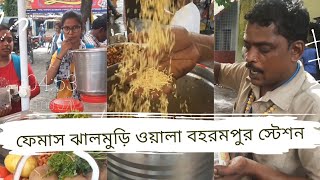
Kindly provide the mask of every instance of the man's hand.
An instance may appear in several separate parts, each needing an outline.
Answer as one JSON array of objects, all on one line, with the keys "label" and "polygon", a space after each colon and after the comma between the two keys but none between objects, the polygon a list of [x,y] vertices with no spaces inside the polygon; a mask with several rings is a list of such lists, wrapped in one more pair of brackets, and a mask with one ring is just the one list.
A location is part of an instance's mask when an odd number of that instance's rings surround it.
[{"label": "man's hand", "polygon": [[[200,57],[198,49],[189,33],[185,28],[179,27],[171,27],[169,30],[173,33],[174,39],[174,45],[172,51],[168,52],[162,51],[161,57],[165,57],[159,60],[159,69],[170,73],[173,77],[173,81],[170,85],[166,85],[162,87],[160,92],[155,90],[151,95],[156,100],[160,95],[162,93],[166,94],[170,94],[174,89],[172,85],[175,81],[177,79],[185,75],[193,69],[198,61]],[[149,36],[144,32],[140,32],[142,33],[138,33],[130,35],[130,39],[134,42],[138,43],[146,49],[146,56],[153,55],[152,51],[148,52],[148,46],[144,46],[146,44],[143,44]],[[136,78],[134,73],[133,75],[128,75],[127,83],[131,81]],[[142,88],[135,91],[135,95],[139,97],[142,93]]]},{"label": "man's hand", "polygon": [[[174,78],[177,79],[183,76],[189,72],[194,68],[200,57],[200,54],[196,44],[193,40],[192,37],[186,29],[182,27],[175,26],[170,28],[170,30],[173,34],[174,38],[174,46],[171,52],[165,56],[166,57],[159,61],[161,69],[165,69],[171,73],[172,73]],[[148,39],[148,35],[145,31],[138,33],[129,35],[129,39],[133,42],[141,44],[145,43],[147,37]]]},{"label": "man's hand", "polygon": [[170,55],[160,61],[160,65],[162,69],[170,70],[170,73],[172,73],[174,78],[177,79],[183,76],[189,72],[194,68],[200,57],[199,51],[196,45],[193,41],[189,33],[185,28],[179,27],[174,27],[170,29],[173,34],[175,39],[174,46]]},{"label": "man's hand", "polygon": [[250,163],[248,159],[244,157],[240,156],[238,156],[231,160],[228,166],[224,166],[218,165],[214,167],[214,175],[216,180],[238,180],[245,176],[247,171],[248,165]]}]

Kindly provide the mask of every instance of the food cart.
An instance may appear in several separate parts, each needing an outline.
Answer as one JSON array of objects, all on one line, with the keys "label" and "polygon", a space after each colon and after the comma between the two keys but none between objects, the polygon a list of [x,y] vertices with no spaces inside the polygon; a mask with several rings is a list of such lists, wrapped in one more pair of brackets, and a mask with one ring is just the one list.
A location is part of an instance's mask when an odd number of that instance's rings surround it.
[{"label": "food cart", "polygon": [[[214,153],[192,153],[170,154],[120,154],[114,153],[108,155],[107,161],[108,179],[121,179],[125,178],[138,179],[191,179],[211,179],[213,171]],[[169,98],[169,113],[181,113],[180,103],[188,100],[188,113],[205,113],[209,114],[218,113],[227,113],[232,111],[232,102],[235,98],[235,94],[233,91],[214,85],[213,74],[213,70],[203,65],[197,65],[191,72],[177,81],[177,94],[179,94],[179,99],[173,97]],[[110,45],[108,49],[78,50],[74,52],[79,54],[74,57],[79,61],[86,61],[86,68],[78,68],[83,74],[79,76],[79,81],[86,79],[85,81],[90,83],[79,84],[81,92],[85,94],[96,95],[104,95],[106,98],[112,92],[112,88],[115,82],[113,77],[118,67],[118,62],[121,61],[121,52],[127,43]],[[32,112],[22,112],[17,114],[0,119],[3,122],[14,119],[37,118],[46,118],[42,116],[29,115]],[[100,82],[104,79],[106,83],[106,95],[102,89],[105,87],[103,83],[98,87],[95,80],[89,79],[93,77]],[[230,103],[224,103],[220,101],[223,99],[229,99]],[[105,60],[106,53],[109,60],[114,63],[107,63]],[[198,94],[213,94],[209,97],[201,96]],[[108,113],[104,115],[94,115],[98,117],[107,117]],[[59,118],[53,113],[50,118]],[[71,104],[81,108],[76,102]],[[89,72],[101,72],[98,75]],[[112,103],[109,98],[108,104]],[[94,68],[102,69],[98,71]],[[95,85],[93,90],[91,85]],[[84,110],[86,113],[90,110]],[[67,107],[64,103],[63,107]],[[214,103],[219,101],[219,104]],[[104,67],[106,71],[103,71]]]}]

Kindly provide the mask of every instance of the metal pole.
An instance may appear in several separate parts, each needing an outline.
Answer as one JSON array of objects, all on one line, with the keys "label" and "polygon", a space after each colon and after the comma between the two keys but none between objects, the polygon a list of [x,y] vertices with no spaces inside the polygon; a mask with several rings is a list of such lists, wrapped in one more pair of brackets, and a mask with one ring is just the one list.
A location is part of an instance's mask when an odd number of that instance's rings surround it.
[{"label": "metal pole", "polygon": [[[26,25],[26,21],[21,21],[19,24],[19,42],[20,54],[21,74],[21,85],[19,89],[19,94],[21,98],[21,103],[22,111],[29,110],[29,105],[30,101],[29,96],[30,98],[30,89],[29,84],[28,73],[27,44],[27,31],[22,28]],[[17,1],[18,9],[18,20],[26,18],[26,7],[25,0],[19,0]]]}]

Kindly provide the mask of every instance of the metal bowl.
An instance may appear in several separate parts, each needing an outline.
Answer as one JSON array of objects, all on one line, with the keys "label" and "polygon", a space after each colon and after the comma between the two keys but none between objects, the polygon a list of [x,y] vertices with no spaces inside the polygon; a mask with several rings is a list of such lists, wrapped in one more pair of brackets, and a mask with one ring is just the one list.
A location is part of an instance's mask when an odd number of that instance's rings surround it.
[{"label": "metal bowl", "polygon": [[[178,99],[173,97],[174,96],[169,96],[169,109],[168,107],[170,113],[181,113],[180,104],[186,101],[188,106],[188,113],[225,113],[229,114],[232,113],[233,107],[236,97],[236,92],[230,89],[215,85],[214,84],[214,74],[212,69],[205,67],[197,65],[192,71],[185,76],[177,80],[177,91]],[[108,95],[112,94],[112,86],[119,82],[111,77],[113,77],[118,68],[118,64],[114,64],[116,65],[109,66],[107,70],[107,93]],[[108,101],[109,105],[113,101]]]},{"label": "metal bowl", "polygon": [[[196,66],[192,71],[185,76],[181,78],[176,81],[176,85],[177,89],[176,94],[177,97],[174,97],[174,95],[169,95],[168,98],[169,102],[168,109],[168,113],[186,113],[184,110],[183,112],[180,106],[186,102],[187,107],[187,113],[214,113],[214,94],[213,73],[206,69],[199,66]],[[107,70],[107,94],[110,95],[112,94],[114,85],[120,82],[117,79],[113,77],[118,68],[118,64],[110,66]],[[108,102],[109,106],[113,103],[111,98]],[[110,109],[107,110],[110,111]]]},{"label": "metal bowl", "polygon": [[[213,174],[214,153],[191,153],[169,154],[130,154],[122,153],[120,154],[112,154],[108,155],[108,179],[118,180],[123,179],[145,180],[150,179],[158,180],[162,179],[173,180],[177,179],[190,180],[199,179],[208,180],[212,180]],[[188,113],[207,113],[212,114],[217,111],[220,113],[227,110],[225,113],[231,113],[232,109],[232,102],[222,103],[227,108],[221,109],[216,109],[215,100],[216,95],[220,98],[224,99],[224,96],[230,94],[234,97],[233,91],[219,87],[214,85],[214,75],[212,70],[208,68],[200,66],[197,66],[185,76],[177,80],[177,94],[179,98],[174,98],[173,96],[169,96],[169,102],[168,113],[181,113],[180,104],[187,100],[188,108]],[[113,77],[118,68],[117,64],[108,67],[107,73],[107,89],[109,96],[112,92],[112,86],[119,82],[115,79]],[[108,101],[109,104],[114,102]]]}]

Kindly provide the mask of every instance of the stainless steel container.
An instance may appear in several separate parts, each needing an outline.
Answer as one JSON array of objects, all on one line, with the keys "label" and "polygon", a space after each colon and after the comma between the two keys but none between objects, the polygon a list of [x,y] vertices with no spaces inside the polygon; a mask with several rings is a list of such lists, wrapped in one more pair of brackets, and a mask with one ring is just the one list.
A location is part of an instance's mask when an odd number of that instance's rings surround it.
[{"label": "stainless steel container", "polygon": [[[113,180],[122,180],[126,179],[135,180],[143,180],[152,179],[156,180],[160,179],[173,180],[212,180],[213,174],[214,153],[192,153],[170,154],[124,154],[112,154],[108,155],[108,179]],[[187,101],[188,109],[188,113],[214,113],[214,95],[213,72],[209,69],[197,66],[185,76],[177,80],[177,99],[172,96],[169,97],[169,104],[168,111],[172,113],[181,113],[180,104]],[[117,65],[113,65],[108,68],[108,94],[111,94],[112,90],[111,88],[113,84],[118,83],[114,78],[111,78],[117,69]],[[112,103],[110,100],[108,103]]]},{"label": "stainless steel container", "polygon": [[95,48],[93,49],[86,49],[76,50],[72,51],[73,55],[73,60],[75,63],[75,67],[76,83],[77,87],[76,88],[79,92],[83,94],[94,95],[106,95],[106,74],[107,48]]},{"label": "stainless steel container", "polygon": [[[181,78],[176,81],[177,89],[176,98],[172,95],[168,96],[169,100],[168,111],[170,113],[185,113],[185,111],[182,111],[181,106],[182,104],[186,103],[188,107],[188,113],[214,113],[214,87],[213,80],[214,82],[213,72],[205,68],[199,67],[201,66],[196,66],[192,71],[185,76]],[[117,70],[118,66],[116,64],[109,67],[107,71],[108,79],[107,88],[108,86],[107,94],[111,95],[113,91],[112,88],[115,84],[119,83],[117,79],[111,78]],[[109,99],[107,104],[113,103],[111,99]]]},{"label": "stainless steel container", "polygon": [[213,176],[213,165],[214,157],[213,153],[185,153],[183,154],[108,154],[108,162],[107,166],[108,170],[108,180],[129,180],[150,180],[148,179],[157,180],[212,180]]}]

